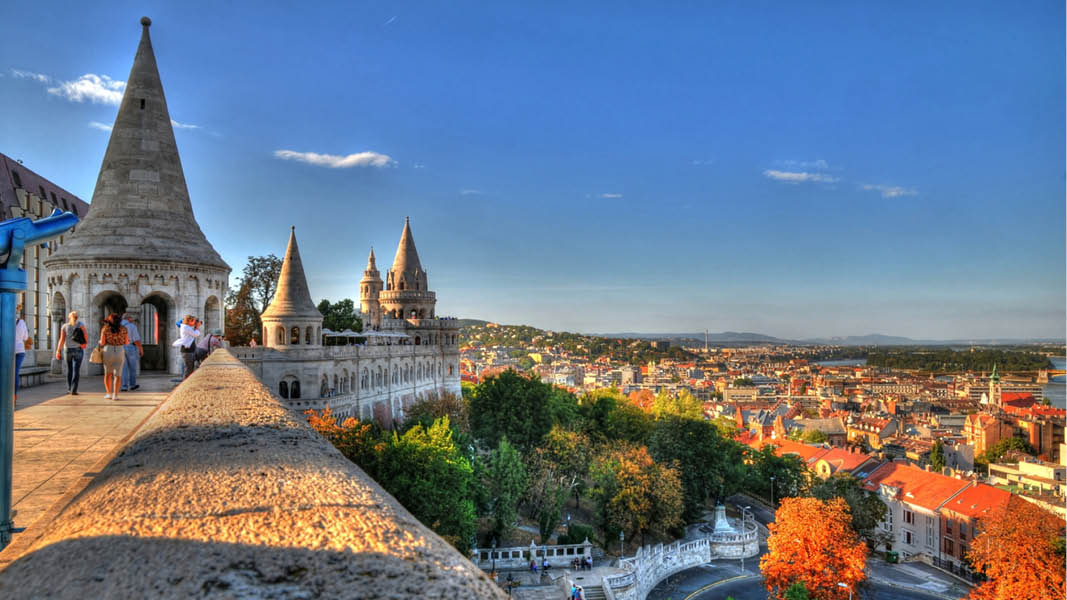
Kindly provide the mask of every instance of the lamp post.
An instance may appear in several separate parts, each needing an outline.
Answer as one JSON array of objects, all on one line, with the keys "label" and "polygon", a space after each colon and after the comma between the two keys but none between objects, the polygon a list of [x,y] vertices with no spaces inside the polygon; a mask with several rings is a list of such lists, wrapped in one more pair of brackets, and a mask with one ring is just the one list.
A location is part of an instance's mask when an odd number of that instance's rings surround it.
[{"label": "lamp post", "polygon": [[495,582],[496,577],[496,573],[495,566],[497,542],[496,538],[494,537],[491,544],[492,548],[492,578]]},{"label": "lamp post", "polygon": [[847,584],[842,582],[838,582],[837,585],[840,587],[845,588],[849,590],[849,600],[852,600],[852,594],[853,594],[851,586]]},{"label": "lamp post", "polygon": [[624,552],[624,531],[620,530],[619,538],[620,540],[620,560],[622,559]]},{"label": "lamp post", "polygon": [[[741,507],[742,515],[742,541],[747,533],[747,517],[749,516],[750,506]],[[745,542],[742,542],[741,565],[741,570],[744,571],[745,550],[744,546]]]},{"label": "lamp post", "polygon": [[771,499],[772,509],[776,507],[774,498],[775,494],[774,484],[775,480],[775,476],[770,476],[771,490]]}]

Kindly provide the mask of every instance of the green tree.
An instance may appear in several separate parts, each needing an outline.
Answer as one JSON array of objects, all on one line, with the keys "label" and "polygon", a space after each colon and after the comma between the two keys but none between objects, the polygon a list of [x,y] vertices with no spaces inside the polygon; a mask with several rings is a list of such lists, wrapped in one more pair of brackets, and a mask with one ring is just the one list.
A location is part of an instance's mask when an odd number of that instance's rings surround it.
[{"label": "green tree", "polygon": [[801,434],[800,439],[802,442],[812,444],[820,444],[825,442],[828,440],[828,436],[822,431],[815,429],[808,429]]},{"label": "green tree", "polygon": [[533,378],[524,376],[510,369],[497,375],[486,378],[476,388],[470,403],[470,415],[472,435],[494,448],[503,436],[526,454],[537,447],[543,437],[552,428],[553,418],[549,403],[554,388]]},{"label": "green tree", "polygon": [[690,419],[677,416],[670,416],[656,421],[653,432],[649,440],[649,450],[653,458],[660,464],[679,464],[684,496],[684,518],[689,522],[701,518],[709,496],[722,499],[743,490],[746,479],[743,447],[732,440],[722,438],[713,424],[707,421]]},{"label": "green tree", "polygon": [[353,299],[344,299],[332,304],[328,299],[324,299],[316,306],[323,317],[323,327],[339,332],[349,329],[356,332],[362,331],[362,319],[358,316]]},{"label": "green tree", "polygon": [[258,257],[250,256],[235,286],[231,287],[226,299],[226,333],[231,345],[246,345],[254,337],[258,338],[261,330],[260,316],[265,310],[273,297],[283,261],[273,254]]},{"label": "green tree", "polygon": [[809,600],[810,596],[808,590],[802,582],[796,582],[789,587],[785,592],[785,600]]},{"label": "green tree", "polygon": [[528,460],[527,469],[529,480],[526,503],[530,513],[537,522],[542,543],[547,543],[552,533],[561,523],[562,509],[571,490],[571,483],[569,479],[556,464],[549,459],[545,452],[538,450],[533,451]]},{"label": "green tree", "polygon": [[729,417],[721,416],[715,419],[711,422],[719,432],[720,436],[726,439],[732,439],[739,431],[735,420]]},{"label": "green tree", "polygon": [[504,538],[514,526],[517,518],[517,507],[526,490],[526,471],[521,454],[503,436],[495,450],[490,453],[488,461],[486,486],[489,498],[489,509],[488,514],[493,520],[493,533],[500,538]]},{"label": "green tree", "polygon": [[1034,450],[1028,442],[1020,438],[1010,437],[1001,439],[985,452],[981,455],[980,460],[986,464],[995,463],[999,461],[1006,454],[1013,451],[1023,452],[1027,454],[1034,455]]},{"label": "green tree", "polygon": [[628,538],[633,539],[638,535],[662,536],[681,525],[684,506],[683,492],[678,468],[674,465],[666,466],[653,461],[646,448],[629,446],[610,451],[595,461],[591,470],[593,484],[591,494],[597,502],[599,519],[603,530],[612,538],[620,531],[625,532]]},{"label": "green tree", "polygon": [[580,506],[580,498],[586,487],[586,480],[592,455],[592,449],[588,438],[585,434],[565,429],[559,425],[555,425],[543,439],[542,445],[536,452],[540,453],[546,461],[555,466],[560,482],[575,498],[576,506]]},{"label": "green tree", "polygon": [[583,423],[584,429],[591,439],[598,443],[610,441],[625,441],[644,446],[652,430],[653,424],[650,415],[635,405],[615,390],[598,390],[582,397],[579,410]]},{"label": "green tree", "polygon": [[933,445],[930,452],[929,458],[931,466],[935,471],[940,472],[945,468],[945,456],[944,447],[941,441],[937,440]]},{"label": "green tree", "polygon": [[850,509],[852,528],[873,547],[886,541],[886,535],[881,524],[888,510],[887,506],[875,495],[864,490],[860,480],[848,473],[838,473],[824,480],[814,482],[809,491],[810,496],[823,500],[838,498],[844,499]]},{"label": "green tree", "polygon": [[801,495],[807,486],[807,473],[805,465],[801,459],[794,455],[778,456],[775,452],[776,448],[772,443],[764,446],[758,451],[749,450],[750,468],[748,472],[748,489],[755,491],[765,498],[772,499],[771,487],[773,484],[773,498],[777,504],[784,498]]},{"label": "green tree", "polygon": [[703,419],[703,403],[698,400],[687,390],[683,390],[676,394],[672,394],[666,390],[662,390],[656,397],[653,406],[653,414],[657,419],[667,416],[676,416],[691,419]]},{"label": "green tree", "polygon": [[733,387],[755,387],[754,381],[750,378],[745,377],[741,377],[735,379],[733,383]]}]

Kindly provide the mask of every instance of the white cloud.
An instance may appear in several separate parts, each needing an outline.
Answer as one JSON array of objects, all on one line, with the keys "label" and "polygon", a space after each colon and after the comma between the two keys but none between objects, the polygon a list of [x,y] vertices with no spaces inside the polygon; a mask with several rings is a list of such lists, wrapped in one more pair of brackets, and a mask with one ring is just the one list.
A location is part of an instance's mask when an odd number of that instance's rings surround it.
[{"label": "white cloud", "polygon": [[598,196],[603,199],[619,199],[623,198],[623,194],[619,193],[603,193]]},{"label": "white cloud", "polygon": [[791,160],[787,160],[781,161],[781,164],[788,167],[796,169],[807,169],[826,170],[830,169],[830,166],[826,160],[818,159],[813,161]]},{"label": "white cloud", "polygon": [[112,125],[110,125],[96,121],[90,121],[88,124],[89,127],[103,131],[108,131],[109,133],[112,129]]},{"label": "white cloud", "polygon": [[51,81],[50,77],[46,75],[17,69],[11,69],[11,72],[14,77],[20,79],[31,79],[43,84],[47,84]]},{"label": "white cloud", "polygon": [[883,198],[893,198],[907,196],[914,196],[918,194],[918,191],[912,188],[906,188],[899,186],[893,186],[881,184],[861,184],[861,189],[869,191],[878,191]]},{"label": "white cloud", "polygon": [[478,195],[482,195],[482,190],[470,188],[466,188],[459,191],[460,195],[465,196]]},{"label": "white cloud", "polygon": [[798,172],[768,169],[763,171],[763,175],[768,178],[780,182],[792,184],[796,184],[808,182],[831,183],[837,182],[840,179],[819,173],[812,173],[804,171]]},{"label": "white cloud", "polygon": [[710,165],[714,163],[714,159],[695,159],[691,160],[689,164],[693,166],[706,166]]},{"label": "white cloud", "polygon": [[321,154],[313,152],[298,152],[290,150],[275,150],[273,156],[286,160],[294,160],[318,166],[333,168],[372,167],[381,168],[394,165],[395,161],[387,155],[369,151],[351,154],[345,156],[326,154]]},{"label": "white cloud", "polygon": [[413,166],[414,169],[424,169],[425,167],[425,165],[421,163],[414,163]]},{"label": "white cloud", "polygon": [[178,129],[182,129],[191,130],[200,129],[200,125],[187,124],[181,123],[176,121],[172,119],[171,121],[172,127]]},{"label": "white cloud", "polygon": [[90,74],[83,75],[76,80],[60,82],[58,86],[47,88],[49,93],[74,102],[81,102],[88,101],[101,104],[120,105],[125,85],[125,81],[117,81],[105,75]]}]

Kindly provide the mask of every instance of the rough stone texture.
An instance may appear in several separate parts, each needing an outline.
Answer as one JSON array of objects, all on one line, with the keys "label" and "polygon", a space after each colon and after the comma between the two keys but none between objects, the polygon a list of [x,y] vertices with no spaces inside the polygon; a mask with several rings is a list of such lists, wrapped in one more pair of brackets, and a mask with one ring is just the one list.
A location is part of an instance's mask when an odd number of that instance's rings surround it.
[{"label": "rough stone texture", "polygon": [[[143,20],[141,39],[100,170],[88,214],[57,250],[43,261],[47,274],[53,339],[58,339],[59,328],[66,320],[66,313],[77,309],[91,336],[99,334],[99,324],[107,312],[126,310],[137,313],[146,302],[155,306],[161,324],[159,343],[147,348],[142,367],[150,365],[178,374],[181,368],[180,353],[169,345],[178,336],[174,323],[186,313],[201,317],[207,329],[224,328],[223,307],[230,269],[206,239],[194,217],[149,34],[148,20]],[[101,367],[85,361],[82,367],[89,373],[101,373]]]},{"label": "rough stone texture", "polygon": [[505,596],[474,565],[410,515],[402,506],[280,403],[228,351],[219,350],[179,388],[136,437],[58,517],[33,550],[0,573],[0,597],[102,598],[107,597],[347,598],[499,598]]}]

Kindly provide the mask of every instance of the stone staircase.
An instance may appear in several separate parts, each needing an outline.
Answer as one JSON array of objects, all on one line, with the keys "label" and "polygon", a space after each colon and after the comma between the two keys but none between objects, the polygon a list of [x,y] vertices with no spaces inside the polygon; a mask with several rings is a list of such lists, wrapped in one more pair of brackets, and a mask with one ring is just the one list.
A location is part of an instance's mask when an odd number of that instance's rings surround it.
[{"label": "stone staircase", "polygon": [[606,596],[602,587],[603,586],[583,586],[586,600],[606,600]]}]

